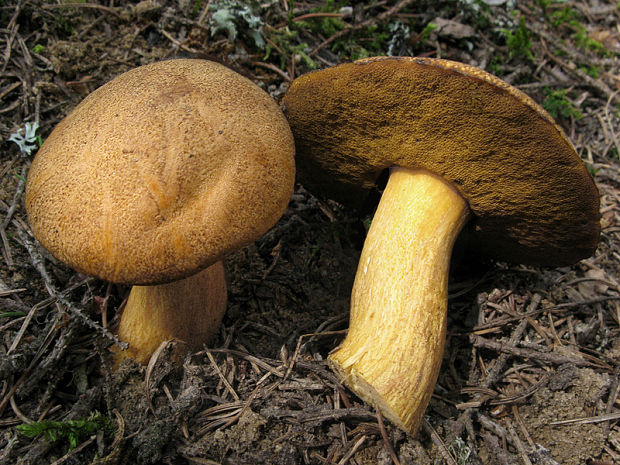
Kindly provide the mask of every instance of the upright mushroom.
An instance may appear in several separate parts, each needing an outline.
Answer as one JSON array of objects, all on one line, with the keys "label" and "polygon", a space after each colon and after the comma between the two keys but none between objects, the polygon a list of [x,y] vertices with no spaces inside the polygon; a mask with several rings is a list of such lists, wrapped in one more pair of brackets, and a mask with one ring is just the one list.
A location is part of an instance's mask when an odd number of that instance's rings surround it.
[{"label": "upright mushroom", "polygon": [[466,221],[479,249],[497,259],[536,265],[569,265],[594,253],[599,233],[599,199],[596,187],[571,144],[552,118],[524,93],[476,67],[439,59],[377,57],[303,75],[294,81],[282,103],[295,138],[299,178],[306,187],[351,205],[360,205],[385,169],[391,171],[363,248],[352,293],[349,335],[330,356],[330,364],[355,393],[380,409],[387,418],[406,431],[416,433],[432,393],[442,359],[446,325],[448,267],[453,243]]},{"label": "upright mushroom", "polygon": [[57,125],[38,152],[29,171],[26,192],[26,208],[34,235],[53,255],[76,270],[111,282],[138,285],[132,289],[120,323],[119,336],[130,343],[129,355],[144,364],[161,341],[176,337],[193,349],[198,348],[216,332],[226,306],[226,283],[221,258],[257,239],[277,221],[287,205],[294,183],[294,145],[288,124],[274,100],[250,80],[221,65],[205,60],[175,59],[131,69],[94,91]]}]

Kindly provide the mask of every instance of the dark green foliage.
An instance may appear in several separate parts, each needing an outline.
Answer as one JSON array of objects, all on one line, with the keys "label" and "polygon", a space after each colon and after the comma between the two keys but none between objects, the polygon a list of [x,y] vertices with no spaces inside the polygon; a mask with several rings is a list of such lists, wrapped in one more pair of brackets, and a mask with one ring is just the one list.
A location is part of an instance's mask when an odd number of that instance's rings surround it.
[{"label": "dark green foliage", "polygon": [[69,444],[69,451],[77,447],[82,437],[92,435],[99,431],[111,431],[113,428],[109,419],[105,416],[95,411],[90,417],[77,420],[57,421],[45,420],[28,424],[17,425],[17,429],[19,433],[29,438],[34,438],[43,434],[47,441],[51,443],[64,439],[68,440]]},{"label": "dark green foliage", "polygon": [[561,117],[566,119],[572,117],[578,120],[584,117],[580,110],[573,105],[567,98],[568,90],[566,89],[552,90],[548,88],[544,90],[546,97],[543,103],[543,107],[547,110],[552,117],[557,118]]},{"label": "dark green foliage", "polygon": [[526,26],[524,17],[520,17],[518,28],[512,29],[503,29],[501,30],[506,39],[506,44],[509,49],[509,55],[511,58],[519,56],[524,56],[531,60],[534,59],[531,49],[531,32]]}]

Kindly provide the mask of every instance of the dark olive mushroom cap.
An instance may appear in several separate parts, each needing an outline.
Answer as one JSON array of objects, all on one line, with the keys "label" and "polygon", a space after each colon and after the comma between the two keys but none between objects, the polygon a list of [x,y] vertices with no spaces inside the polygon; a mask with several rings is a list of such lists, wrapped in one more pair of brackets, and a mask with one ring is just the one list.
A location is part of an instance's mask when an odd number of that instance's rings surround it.
[{"label": "dark olive mushroom cap", "polygon": [[224,66],[204,60],[179,59],[159,62],[134,69],[121,75],[94,91],[57,125],[35,157],[27,177],[26,206],[32,230],[43,246],[59,259],[78,271],[110,281],[134,284],[152,284],[172,281],[191,275],[259,237],[279,219],[289,201],[294,181],[294,143],[287,123],[275,101],[255,84]]},{"label": "dark olive mushroom cap", "polygon": [[472,66],[440,59],[379,57],[359,61],[303,75],[293,82],[283,101],[283,109],[295,137],[298,171],[302,183],[309,189],[353,206],[360,206],[384,169],[394,166],[429,170],[451,183],[468,202],[472,213],[471,225],[478,248],[495,258],[520,263],[560,266],[573,263],[594,253],[599,235],[599,194],[583,163],[562,131],[548,114],[526,95],[498,78]]}]

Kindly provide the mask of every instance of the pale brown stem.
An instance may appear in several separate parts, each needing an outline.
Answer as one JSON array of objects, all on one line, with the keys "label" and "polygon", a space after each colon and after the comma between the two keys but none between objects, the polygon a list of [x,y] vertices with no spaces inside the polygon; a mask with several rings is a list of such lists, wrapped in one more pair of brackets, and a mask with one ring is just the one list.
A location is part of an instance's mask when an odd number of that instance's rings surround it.
[{"label": "pale brown stem", "polygon": [[134,286],[131,291],[119,325],[118,337],[122,340],[130,343],[129,350],[116,353],[118,361],[127,358],[131,358],[145,365],[153,353],[163,341],[175,339],[181,342],[186,350],[198,350],[216,334],[226,309],[227,297],[227,289],[224,266],[221,261],[202,271],[182,280],[166,284],[151,286]]},{"label": "pale brown stem", "polygon": [[467,204],[455,189],[438,177],[427,172],[395,168],[392,172],[375,215],[362,252],[352,292],[350,326],[348,334],[341,346],[330,355],[330,364],[348,386],[363,399],[376,407],[390,420],[404,430],[413,434],[417,432],[435,385],[442,359],[446,328],[447,288],[450,257],[454,242],[470,213]]}]

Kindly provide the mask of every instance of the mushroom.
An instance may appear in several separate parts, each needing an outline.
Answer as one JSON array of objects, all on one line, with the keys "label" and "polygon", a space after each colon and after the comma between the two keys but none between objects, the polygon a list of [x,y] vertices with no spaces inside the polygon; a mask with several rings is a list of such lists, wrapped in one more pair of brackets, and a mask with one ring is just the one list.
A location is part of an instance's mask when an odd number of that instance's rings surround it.
[{"label": "mushroom", "polygon": [[162,341],[176,337],[191,349],[200,348],[217,330],[226,306],[226,284],[222,258],[262,236],[280,217],[288,203],[294,184],[294,143],[287,123],[275,101],[254,83],[222,65],[205,60],[175,59],[131,69],[94,91],[57,125],[33,159],[27,180],[26,207],[33,235],[57,258],[77,271],[113,282],[134,285],[120,322],[119,336],[130,343],[129,356],[144,364]]},{"label": "mushroom", "polygon": [[526,95],[494,76],[472,66],[440,59],[392,57],[375,57],[307,74],[295,79],[283,100],[283,108],[295,138],[299,179],[308,189],[358,207],[376,186],[378,177],[389,168],[390,174],[365,241],[351,296],[350,328],[344,341],[329,357],[330,366],[359,397],[377,407],[391,421],[412,435],[417,431],[435,385],[442,359],[446,328],[448,271],[453,243],[465,224],[472,235],[471,243],[493,258],[527,264],[560,266],[571,264],[594,253],[599,235],[599,201],[597,189],[570,142],[548,114]]}]

